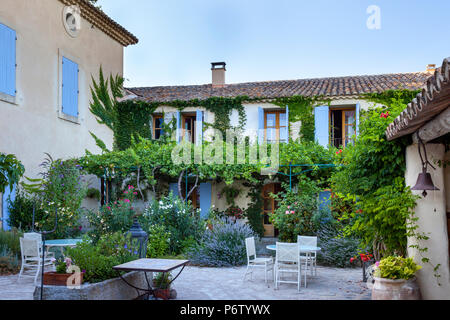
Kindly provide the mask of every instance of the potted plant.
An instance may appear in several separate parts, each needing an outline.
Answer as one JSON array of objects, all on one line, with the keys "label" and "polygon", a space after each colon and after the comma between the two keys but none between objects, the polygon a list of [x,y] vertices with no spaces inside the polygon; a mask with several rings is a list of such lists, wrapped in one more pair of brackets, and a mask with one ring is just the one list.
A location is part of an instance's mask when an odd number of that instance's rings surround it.
[{"label": "potted plant", "polygon": [[[56,268],[55,272],[44,272],[43,283],[44,285],[63,286],[68,286],[68,279],[76,272],[69,272],[69,269],[72,265],[72,261],[69,257],[65,258],[61,257],[54,260]],[[83,276],[84,272],[80,272],[80,281],[79,285],[83,283]]]},{"label": "potted plant", "polygon": [[393,256],[389,256],[382,259],[378,262],[376,262],[374,269],[374,276],[375,282],[372,289],[372,300],[402,300],[410,298],[403,294],[403,288],[408,281],[409,280],[414,280],[416,272],[422,268],[414,262],[412,258],[406,258]]},{"label": "potted plant", "polygon": [[171,295],[170,285],[172,280],[172,277],[170,273],[164,273],[162,272],[157,274],[153,281],[154,288],[154,294],[155,298],[159,298],[165,300],[169,300]]}]

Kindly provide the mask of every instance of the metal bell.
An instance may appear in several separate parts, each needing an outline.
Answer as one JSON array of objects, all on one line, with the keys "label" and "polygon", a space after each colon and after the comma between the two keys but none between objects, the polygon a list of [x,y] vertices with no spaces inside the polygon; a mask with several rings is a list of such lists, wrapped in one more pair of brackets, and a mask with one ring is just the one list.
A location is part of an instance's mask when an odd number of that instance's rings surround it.
[{"label": "metal bell", "polygon": [[426,168],[424,168],[422,173],[420,173],[416,184],[411,190],[423,190],[423,196],[426,197],[427,195],[427,190],[432,191],[439,191],[440,189],[435,186],[432,180],[431,175],[430,173],[426,172]]}]

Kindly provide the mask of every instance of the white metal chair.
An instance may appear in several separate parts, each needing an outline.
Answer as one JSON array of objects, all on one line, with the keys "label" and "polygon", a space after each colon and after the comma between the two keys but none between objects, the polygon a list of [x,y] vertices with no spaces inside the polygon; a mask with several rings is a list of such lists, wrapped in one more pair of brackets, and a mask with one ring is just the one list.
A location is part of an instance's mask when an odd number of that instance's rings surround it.
[{"label": "white metal chair", "polygon": [[[316,276],[317,274],[317,262],[316,251],[314,251],[307,254],[302,252],[301,251],[300,256],[302,260],[306,260],[307,263],[306,266],[309,264],[311,271],[311,276]],[[315,236],[300,236],[300,234],[297,238],[297,242],[299,246],[317,247],[317,237]]]},{"label": "white metal chair", "polygon": [[[42,243],[42,235],[38,233],[32,232],[28,233],[24,233],[23,237],[26,239],[34,239],[38,240],[39,244],[39,248],[41,252],[42,249],[41,245]],[[48,258],[54,257],[54,253],[47,250],[46,255]]]},{"label": "white metal chair", "polygon": [[255,241],[254,237],[250,237],[245,240],[246,245],[247,259],[248,262],[246,272],[244,275],[244,281],[248,273],[250,273],[252,279],[253,272],[252,268],[264,268],[265,274],[265,281],[267,284],[268,278],[267,280],[267,275],[268,271],[272,270],[272,280],[273,278],[273,258],[268,258],[256,257]]},{"label": "white metal chair", "polygon": [[[283,243],[277,242],[276,245],[275,277],[275,289],[278,289],[278,283],[292,283],[297,284],[298,290],[300,292],[301,280],[301,269],[302,269],[300,256],[300,252],[299,247],[297,243]],[[287,280],[280,280],[281,273],[297,273],[297,281]],[[305,285],[306,283],[306,277],[305,279]]]},{"label": "white metal chair", "polygon": [[[22,276],[34,277],[34,282],[36,285],[42,267],[49,266],[53,266],[53,258],[46,255],[44,259],[44,266],[42,266],[42,252],[39,241],[36,239],[32,239],[20,238],[21,255],[22,261],[21,269],[19,275],[18,282]],[[24,274],[25,269],[36,269],[36,273],[33,275]]]}]

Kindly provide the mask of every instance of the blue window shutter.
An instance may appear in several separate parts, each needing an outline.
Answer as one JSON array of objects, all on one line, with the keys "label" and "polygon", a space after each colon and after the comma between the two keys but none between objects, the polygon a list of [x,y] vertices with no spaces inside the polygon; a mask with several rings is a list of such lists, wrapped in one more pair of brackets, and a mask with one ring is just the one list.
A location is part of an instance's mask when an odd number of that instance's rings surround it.
[{"label": "blue window shutter", "polygon": [[208,217],[211,206],[211,200],[212,190],[211,183],[201,183],[199,187],[200,201],[200,206],[201,212],[200,214],[201,218],[207,219]]},{"label": "blue window shutter", "polygon": [[182,141],[182,137],[181,118],[181,114],[178,110],[176,113],[176,119],[177,127],[176,131],[177,143],[180,143]]},{"label": "blue window shutter", "polygon": [[176,183],[170,183],[169,188],[169,194],[171,190],[172,191],[174,196],[178,197],[179,196],[178,189],[178,184]]},{"label": "blue window shutter", "polygon": [[289,133],[289,108],[290,107],[286,106],[286,123],[284,125],[286,126],[285,130],[286,130],[287,143],[289,143],[290,138]]},{"label": "blue window shutter", "polygon": [[356,106],[356,128],[355,133],[356,131],[356,136],[359,136],[359,132],[360,116],[360,103],[357,103]]},{"label": "blue window shutter", "polygon": [[264,132],[265,124],[264,113],[264,109],[260,107],[258,109],[258,143],[261,144],[264,142]]},{"label": "blue window shutter", "polygon": [[4,93],[11,96],[16,96],[16,32],[8,27],[0,23],[0,92]]},{"label": "blue window shutter", "polygon": [[62,111],[63,113],[74,117],[78,117],[78,95],[79,91],[78,82],[78,64],[64,57],[62,59]]},{"label": "blue window shutter", "polygon": [[202,144],[203,140],[203,111],[197,111],[196,114],[196,126],[195,130],[196,134],[196,145],[198,146]]},{"label": "blue window shutter", "polygon": [[16,190],[16,186],[14,186],[12,190],[11,190],[9,186],[7,186],[4,193],[3,194],[2,204],[3,212],[2,220],[3,224],[3,229],[5,230],[9,230],[11,229],[8,223],[9,215],[10,215],[8,207],[8,196],[12,202],[15,200]]},{"label": "blue window shutter", "polygon": [[329,144],[329,107],[327,106],[320,106],[315,108],[314,112],[315,116],[315,139],[318,143],[326,148]]}]

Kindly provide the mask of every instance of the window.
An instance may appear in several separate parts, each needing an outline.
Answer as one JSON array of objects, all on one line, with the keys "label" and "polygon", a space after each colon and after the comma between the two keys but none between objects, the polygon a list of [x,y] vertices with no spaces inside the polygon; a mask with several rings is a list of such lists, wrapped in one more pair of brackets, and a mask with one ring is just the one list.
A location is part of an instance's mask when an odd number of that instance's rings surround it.
[{"label": "window", "polygon": [[183,139],[192,143],[196,142],[195,130],[196,116],[195,114],[183,114],[182,117],[182,121],[181,125],[182,131],[182,135]]},{"label": "window", "polygon": [[352,143],[353,136],[356,134],[356,108],[342,108],[338,109],[330,109],[330,129],[331,145],[332,145],[338,148],[347,146],[350,143]]},{"label": "window", "polygon": [[78,75],[79,71],[78,64],[69,59],[62,57],[62,107],[62,111],[63,115],[68,116],[72,118],[78,118],[78,98],[79,92]]},{"label": "window", "polygon": [[282,111],[266,111],[264,116],[265,120],[264,126],[265,132],[265,139],[268,143],[277,142],[287,142],[287,134],[286,125],[287,121],[286,116],[286,112]]},{"label": "window", "polygon": [[157,115],[153,117],[153,136],[155,140],[161,139],[159,138],[164,135],[163,124],[164,124],[164,120],[163,116],[159,115]]},{"label": "window", "polygon": [[8,97],[16,97],[16,32],[5,25],[0,23],[0,97],[4,98],[9,101]]}]

